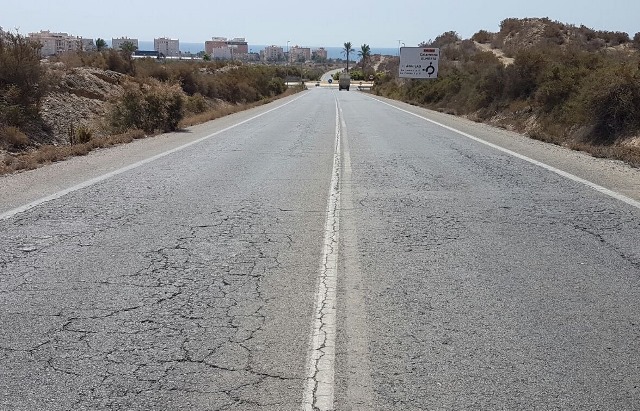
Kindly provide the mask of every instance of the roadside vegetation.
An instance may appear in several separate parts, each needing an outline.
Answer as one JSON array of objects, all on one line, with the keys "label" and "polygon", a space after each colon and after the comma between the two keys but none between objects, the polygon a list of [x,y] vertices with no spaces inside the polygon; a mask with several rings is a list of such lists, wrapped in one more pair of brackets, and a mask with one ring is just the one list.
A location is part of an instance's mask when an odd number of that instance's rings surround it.
[{"label": "roadside vegetation", "polygon": [[588,152],[593,155],[623,160],[640,167],[640,32],[631,38],[625,33],[592,30],[584,26],[576,27],[545,19],[507,19],[501,23],[499,33],[480,31],[468,40],[463,40],[454,32],[448,32],[423,44],[441,49],[439,78],[435,80],[410,80],[398,78],[397,59],[380,68],[387,74],[378,78],[373,91],[379,95],[493,124],[527,134],[534,138]]},{"label": "roadside vegetation", "polygon": [[19,35],[0,31],[0,148],[19,149],[29,146],[30,136],[38,136],[46,134],[48,130],[41,118],[39,110],[42,99],[50,87],[46,71],[40,64],[39,50],[38,46]]},{"label": "roadside vegetation", "polygon": [[[435,80],[410,80],[398,78],[399,59],[394,56],[372,56],[370,45],[364,44],[355,50],[351,42],[344,42],[343,52],[352,81],[375,79],[374,93],[391,98],[488,123],[526,134],[534,138],[640,166],[640,32],[631,37],[626,33],[593,30],[544,19],[505,19],[496,33],[481,30],[468,39],[462,39],[454,32],[447,32],[421,45],[441,48],[439,78]],[[104,40],[98,38],[96,52],[67,53],[43,62],[39,55],[39,46],[19,34],[0,30],[0,174],[31,168],[103,147],[163,132],[177,130],[265,103],[300,90],[286,87],[286,83],[317,79],[336,65],[251,65],[235,62],[139,59],[133,57],[134,45],[117,50],[108,48]],[[98,89],[91,89],[81,74],[88,73],[104,82]],[[79,102],[88,105],[83,115],[77,115]],[[351,54],[356,52],[360,60],[350,65]],[[56,119],[70,120],[62,126],[56,124]],[[65,104],[69,111],[55,111]]]},{"label": "roadside vegetation", "polygon": [[[120,50],[108,49],[102,40],[99,51],[89,52],[67,53],[43,63],[39,55],[40,46],[20,34],[0,31],[0,174],[31,168],[77,155],[83,155],[94,149],[125,142],[162,132],[168,132],[250,108],[299,91],[300,87],[286,88],[286,78],[318,79],[322,71],[302,66],[288,66],[243,65],[237,62],[228,62],[140,59],[133,58],[134,47],[125,47]],[[88,69],[119,74],[111,76],[102,75],[117,91],[107,99],[91,90],[74,88],[71,93],[78,96],[95,98],[90,102],[104,107],[104,114],[100,121],[85,122],[79,118],[64,136],[56,135],[50,124],[43,120],[42,104],[51,94],[69,89],[65,75],[79,69]]]}]

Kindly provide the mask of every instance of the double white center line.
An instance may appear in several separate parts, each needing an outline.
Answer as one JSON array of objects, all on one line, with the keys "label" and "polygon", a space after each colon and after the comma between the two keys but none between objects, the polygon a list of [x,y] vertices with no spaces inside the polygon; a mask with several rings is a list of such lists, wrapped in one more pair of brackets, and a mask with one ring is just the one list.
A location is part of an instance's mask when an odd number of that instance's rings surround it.
[{"label": "double white center line", "polygon": [[331,182],[326,214],[322,255],[314,312],[313,326],[310,341],[310,348],[308,356],[306,379],[303,402],[303,411],[324,411],[333,410],[334,396],[334,373],[336,330],[336,297],[339,233],[340,189],[341,155],[341,122],[339,105],[336,99],[336,120],[334,156]]}]

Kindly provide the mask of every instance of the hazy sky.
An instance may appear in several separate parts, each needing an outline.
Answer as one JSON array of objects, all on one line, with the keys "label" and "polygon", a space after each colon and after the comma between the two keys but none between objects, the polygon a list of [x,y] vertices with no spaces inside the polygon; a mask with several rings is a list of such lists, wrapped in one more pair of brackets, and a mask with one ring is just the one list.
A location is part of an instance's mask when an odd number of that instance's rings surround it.
[{"label": "hazy sky", "polygon": [[21,34],[43,30],[68,33],[77,36],[107,39],[125,36],[142,40],[152,40],[157,37],[177,38],[182,42],[203,42],[213,36],[232,37],[245,37],[250,44],[263,44],[290,45],[335,47],[349,41],[357,47],[364,43],[374,47],[397,47],[399,40],[407,46],[414,46],[423,41],[431,39],[446,31],[456,31],[464,38],[468,38],[479,30],[498,31],[500,21],[509,17],[546,17],[566,23],[587,26],[596,29],[628,32],[631,36],[640,31],[640,0],[526,0],[491,0],[479,1],[457,0],[438,0],[335,1],[319,2],[280,0],[209,1],[127,0],[92,1],[86,0],[0,0],[0,26],[7,30],[18,29]]}]

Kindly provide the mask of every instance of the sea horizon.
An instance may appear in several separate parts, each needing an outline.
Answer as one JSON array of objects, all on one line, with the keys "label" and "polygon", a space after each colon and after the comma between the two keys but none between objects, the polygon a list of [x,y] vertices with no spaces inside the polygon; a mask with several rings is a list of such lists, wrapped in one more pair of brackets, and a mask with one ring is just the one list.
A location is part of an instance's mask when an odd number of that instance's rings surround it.
[{"label": "sea horizon", "polygon": [[[205,50],[204,42],[200,43],[188,42],[179,42],[179,48],[182,53],[189,53],[196,54]],[[312,51],[321,47],[327,50],[327,57],[330,59],[344,59],[345,57],[342,51],[344,47],[338,46],[309,46]],[[399,51],[398,48],[378,47],[371,46],[371,54],[392,55],[397,56]],[[139,50],[154,50],[154,42],[146,40],[138,40],[138,46]],[[249,48],[250,52],[258,53],[270,45],[253,45],[249,44]],[[358,47],[354,47],[353,53],[350,57],[357,58]],[[279,46],[282,47],[285,51],[287,46]],[[111,42],[108,40],[109,47]]]}]

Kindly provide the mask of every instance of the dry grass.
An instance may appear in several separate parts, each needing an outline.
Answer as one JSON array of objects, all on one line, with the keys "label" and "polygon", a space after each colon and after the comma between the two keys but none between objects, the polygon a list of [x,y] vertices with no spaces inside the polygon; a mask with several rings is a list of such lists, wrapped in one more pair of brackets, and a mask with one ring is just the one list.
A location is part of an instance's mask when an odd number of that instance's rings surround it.
[{"label": "dry grass", "polygon": [[2,175],[22,170],[29,170],[37,168],[43,165],[65,160],[71,157],[86,155],[93,150],[130,142],[136,139],[147,137],[141,130],[134,130],[122,134],[92,139],[85,143],[65,146],[44,145],[30,151],[14,155],[12,154],[6,154],[0,163],[0,175]]},{"label": "dry grass", "polygon": [[640,147],[626,147],[617,145],[605,146],[598,146],[586,143],[574,142],[568,144],[568,147],[574,150],[581,151],[588,153],[594,157],[603,158],[622,161],[634,167],[640,168]]},{"label": "dry grass", "polygon": [[213,108],[201,113],[188,115],[180,122],[179,127],[184,128],[214,120],[225,116],[246,110],[266,104],[281,98],[290,96],[302,90],[294,88],[289,88],[282,94],[276,97],[261,100],[257,102],[241,104],[222,103]]},{"label": "dry grass", "polygon": [[26,134],[22,132],[19,128],[12,126],[6,127],[0,127],[0,147],[9,148],[19,148],[25,146],[29,144],[29,139]]},{"label": "dry grass", "polygon": [[559,137],[556,135],[542,132],[538,130],[527,133],[528,137],[541,141],[569,148],[570,149],[583,152],[597,158],[602,158],[622,161],[633,167],[640,168],[640,146],[615,144],[607,145],[599,145],[577,139],[570,139]]}]

